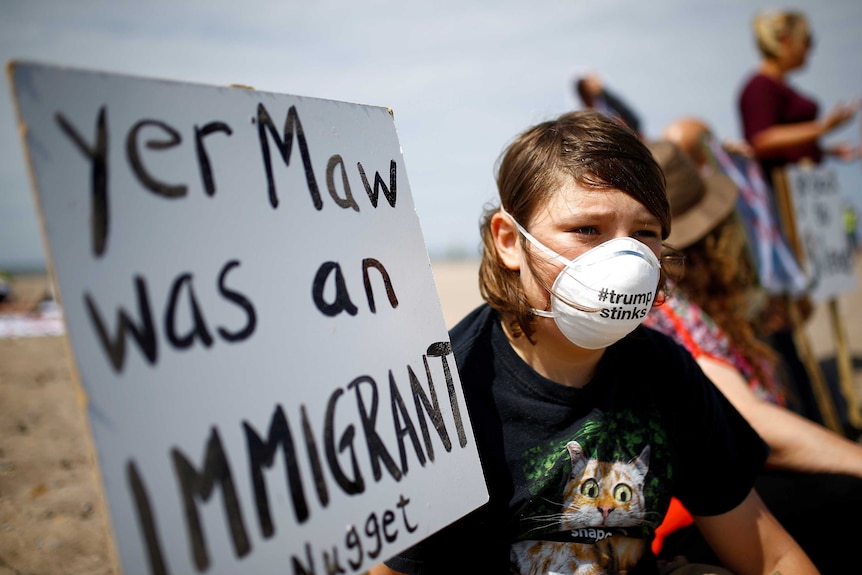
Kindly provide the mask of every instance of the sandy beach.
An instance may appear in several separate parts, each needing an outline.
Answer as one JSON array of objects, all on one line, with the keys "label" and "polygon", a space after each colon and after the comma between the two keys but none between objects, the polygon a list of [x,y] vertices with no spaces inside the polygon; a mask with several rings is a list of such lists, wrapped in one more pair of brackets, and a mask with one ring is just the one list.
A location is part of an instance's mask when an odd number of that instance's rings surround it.
[{"label": "sandy beach", "polygon": [[[65,334],[0,338],[0,575],[102,575],[120,573],[114,556],[106,506],[104,501],[82,396],[77,386]],[[851,359],[855,359],[853,389],[856,398],[862,397],[862,309],[862,266],[857,258],[857,290],[839,297],[832,305],[819,304],[805,328],[805,337],[818,361],[828,361],[836,356],[836,330],[844,331]],[[476,261],[433,261],[432,265],[445,321],[449,327],[481,301],[476,278]],[[13,283],[14,300],[0,304],[0,317],[31,311],[49,288],[45,275],[15,276]]]}]

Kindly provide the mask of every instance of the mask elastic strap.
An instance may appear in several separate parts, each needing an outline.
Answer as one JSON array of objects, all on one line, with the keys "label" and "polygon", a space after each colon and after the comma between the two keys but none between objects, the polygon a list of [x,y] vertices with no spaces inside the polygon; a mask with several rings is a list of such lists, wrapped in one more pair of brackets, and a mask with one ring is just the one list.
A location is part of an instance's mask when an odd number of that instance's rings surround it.
[{"label": "mask elastic strap", "polygon": [[[500,211],[509,218],[519,231],[527,240],[535,245],[538,249],[551,258],[567,266],[571,265],[571,261],[547,247],[538,240],[519,224],[516,219],[501,206]],[[549,290],[552,295],[556,297],[569,306],[580,311],[588,313],[593,313],[601,311],[601,308],[593,308],[584,306],[571,301],[556,294],[554,294],[553,290]],[[556,318],[559,314],[555,312],[531,308],[532,314],[549,318]],[[572,279],[583,285],[578,278],[572,276]]]},{"label": "mask elastic strap", "polygon": [[561,255],[547,247],[538,240],[519,224],[517,220],[501,206],[500,208],[500,212],[508,217],[524,237],[546,255],[564,264],[568,264],[571,262]]},{"label": "mask elastic strap", "polygon": [[531,308],[530,311],[535,315],[536,315],[548,318],[555,318],[560,314],[550,311],[541,310],[536,308]]}]

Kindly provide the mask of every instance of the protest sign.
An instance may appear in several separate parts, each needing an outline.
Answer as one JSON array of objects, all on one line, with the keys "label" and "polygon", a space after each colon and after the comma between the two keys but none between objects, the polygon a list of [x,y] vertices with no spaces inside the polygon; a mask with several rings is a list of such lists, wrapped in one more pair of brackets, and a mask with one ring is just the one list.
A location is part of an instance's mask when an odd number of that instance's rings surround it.
[{"label": "protest sign", "polygon": [[123,573],[357,573],[413,544],[487,501],[487,492],[392,115],[387,108],[236,88],[216,87],[18,62],[8,68],[53,278],[63,310],[77,377],[87,398],[88,417]]},{"label": "protest sign", "polygon": [[853,267],[853,250],[846,233],[843,222],[843,203],[835,170],[825,166],[789,165],[786,170],[786,178],[792,202],[797,235],[801,247],[804,266],[812,282],[809,290],[812,300],[822,302],[855,289],[855,273]]}]

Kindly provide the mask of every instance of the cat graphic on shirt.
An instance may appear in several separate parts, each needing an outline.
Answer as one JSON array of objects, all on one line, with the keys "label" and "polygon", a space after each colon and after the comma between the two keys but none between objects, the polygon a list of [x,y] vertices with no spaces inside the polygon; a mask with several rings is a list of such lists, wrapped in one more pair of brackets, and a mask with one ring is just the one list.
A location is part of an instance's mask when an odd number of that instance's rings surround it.
[{"label": "cat graphic on shirt", "polygon": [[512,545],[511,558],[513,572],[523,575],[563,574],[584,575],[601,575],[607,573],[620,573],[635,566],[645,551],[646,543],[643,538],[623,535],[624,529],[642,525],[646,516],[644,485],[649,465],[650,447],[646,446],[638,456],[629,461],[615,461],[609,462],[587,457],[578,441],[570,441],[566,446],[572,465],[572,470],[565,487],[562,509],[558,514],[533,518],[544,523],[544,527],[556,524],[561,532],[569,532],[573,539],[592,539],[596,542],[580,543],[566,541],[532,540],[519,541]]}]

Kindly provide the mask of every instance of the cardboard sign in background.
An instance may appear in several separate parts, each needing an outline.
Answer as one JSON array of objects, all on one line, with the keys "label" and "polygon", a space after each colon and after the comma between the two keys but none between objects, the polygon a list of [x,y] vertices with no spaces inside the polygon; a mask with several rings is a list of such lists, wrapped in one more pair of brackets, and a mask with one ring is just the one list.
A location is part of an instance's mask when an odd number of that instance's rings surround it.
[{"label": "cardboard sign in background", "polygon": [[240,89],[212,87],[16,62],[9,71],[47,246],[80,382],[88,398],[89,419],[124,573],[237,573],[361,571],[416,542],[487,501],[487,493],[394,124],[386,108]]},{"label": "cardboard sign in background", "polygon": [[804,254],[804,266],[812,281],[809,293],[814,301],[823,302],[854,289],[856,281],[853,266],[853,248],[848,240],[843,221],[843,205],[836,172],[831,168],[820,166],[800,166],[794,165],[787,168],[787,181],[793,205],[797,231]]}]

